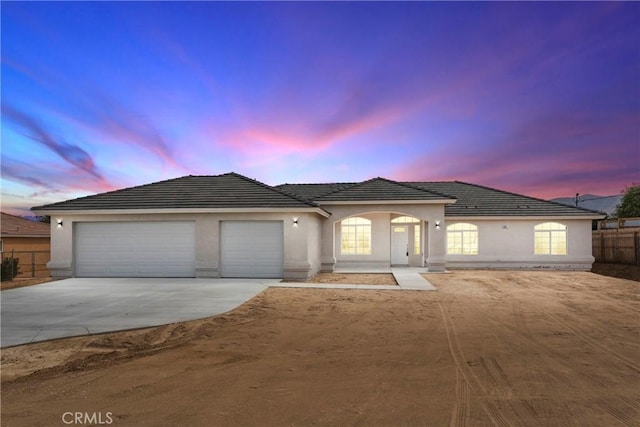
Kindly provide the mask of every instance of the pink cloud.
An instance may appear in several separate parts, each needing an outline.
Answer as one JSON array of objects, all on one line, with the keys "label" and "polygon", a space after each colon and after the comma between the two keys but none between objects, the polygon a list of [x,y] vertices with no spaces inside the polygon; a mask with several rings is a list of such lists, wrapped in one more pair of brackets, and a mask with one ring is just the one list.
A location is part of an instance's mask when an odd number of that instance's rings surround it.
[{"label": "pink cloud", "polygon": [[587,114],[559,114],[553,118],[533,120],[514,128],[511,134],[491,146],[470,137],[439,146],[433,152],[395,168],[389,176],[395,180],[460,180],[491,186],[544,198],[572,195],[576,193],[616,194],[627,184],[640,180],[640,169],[636,163],[639,157],[637,141],[634,141],[639,120],[633,115],[624,115],[606,120],[596,118]]}]

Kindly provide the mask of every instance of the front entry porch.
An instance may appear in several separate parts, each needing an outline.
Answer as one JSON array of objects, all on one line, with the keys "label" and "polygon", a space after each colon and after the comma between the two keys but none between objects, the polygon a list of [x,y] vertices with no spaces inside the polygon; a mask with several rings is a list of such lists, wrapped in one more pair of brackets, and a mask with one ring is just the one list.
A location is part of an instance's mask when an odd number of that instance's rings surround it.
[{"label": "front entry porch", "polygon": [[[439,230],[444,214],[442,205],[429,205],[425,206],[407,206],[395,212],[383,211],[345,212],[342,217],[333,212],[333,218],[327,220],[323,227],[322,272],[355,270],[360,271],[390,272],[393,267],[427,268],[432,272],[444,271],[445,260],[444,256],[445,246],[444,233]],[[326,244],[327,239],[331,244]]]}]

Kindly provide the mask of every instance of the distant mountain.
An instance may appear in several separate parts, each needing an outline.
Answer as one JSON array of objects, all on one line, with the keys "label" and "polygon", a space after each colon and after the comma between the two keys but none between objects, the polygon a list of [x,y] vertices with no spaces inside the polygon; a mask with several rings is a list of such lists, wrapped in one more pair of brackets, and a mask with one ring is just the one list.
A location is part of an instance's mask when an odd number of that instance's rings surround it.
[{"label": "distant mountain", "polygon": [[[614,213],[618,204],[619,204],[622,198],[622,195],[601,196],[589,194],[579,195],[578,202],[578,207],[599,211],[610,215]],[[563,198],[559,198],[551,199],[551,201],[571,206],[575,206],[575,197],[565,197]]]}]

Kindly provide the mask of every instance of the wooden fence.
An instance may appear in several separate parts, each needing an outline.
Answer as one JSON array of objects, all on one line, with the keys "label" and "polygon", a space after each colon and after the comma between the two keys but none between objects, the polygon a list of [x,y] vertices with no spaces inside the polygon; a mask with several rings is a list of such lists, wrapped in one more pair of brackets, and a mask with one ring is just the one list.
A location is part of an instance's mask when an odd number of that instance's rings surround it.
[{"label": "wooden fence", "polygon": [[3,257],[16,258],[20,261],[18,261],[19,272],[16,278],[24,278],[47,277],[51,274],[50,273],[46,265],[50,259],[50,251],[14,251],[12,250],[1,253]]},{"label": "wooden fence", "polygon": [[593,231],[592,246],[592,251],[595,258],[596,262],[640,265],[640,229],[634,228],[635,229],[601,230]]}]

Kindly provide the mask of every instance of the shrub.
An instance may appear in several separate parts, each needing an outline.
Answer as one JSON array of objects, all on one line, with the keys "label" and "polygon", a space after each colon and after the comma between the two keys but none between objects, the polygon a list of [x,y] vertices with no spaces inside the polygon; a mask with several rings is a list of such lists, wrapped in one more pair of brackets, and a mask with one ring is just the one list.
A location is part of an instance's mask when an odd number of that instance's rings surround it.
[{"label": "shrub", "polygon": [[1,265],[1,281],[11,280],[18,275],[19,269],[18,263],[19,259],[11,257],[3,257]]}]

